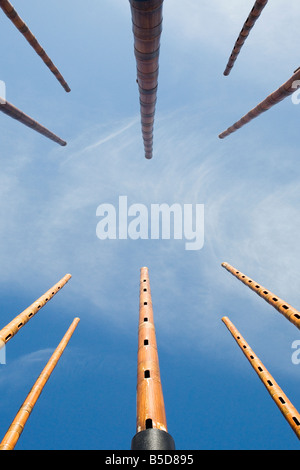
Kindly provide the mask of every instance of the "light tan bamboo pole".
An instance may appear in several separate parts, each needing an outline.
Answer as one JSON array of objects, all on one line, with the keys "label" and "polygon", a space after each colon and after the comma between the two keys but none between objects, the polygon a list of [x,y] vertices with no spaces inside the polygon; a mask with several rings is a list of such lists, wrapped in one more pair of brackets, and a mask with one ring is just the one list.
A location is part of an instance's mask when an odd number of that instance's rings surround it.
[{"label": "light tan bamboo pole", "polygon": [[300,312],[293,307],[289,304],[267,289],[229,264],[225,262],[221,265],[229,272],[255,292],[276,309],[288,320],[292,323],[300,330]]},{"label": "light tan bamboo pole", "polygon": [[144,267],[140,272],[140,294],[139,317],[138,352],[137,403],[137,432],[144,430],[147,426],[147,422],[149,422],[149,426],[167,431],[167,425],[162,387],[161,383],[159,363],[154,322],[152,302],[148,269]]},{"label": "light tan bamboo pole", "polygon": [[36,52],[41,58],[46,65],[55,76],[60,83],[62,85],[66,92],[70,92],[70,88],[57,68],[53,63],[49,57],[39,43],[27,26],[17,13],[11,4],[8,0],[0,0],[0,6],[4,12],[26,39]]},{"label": "light tan bamboo pole", "polygon": [[32,304],[22,312],[18,315],[8,324],[0,330],[0,348],[4,346],[12,337],[16,335],[21,328],[52,298],[69,280],[71,278],[71,274],[66,274],[63,278]]},{"label": "light tan bamboo pole", "polygon": [[167,424],[160,372],[155,330],[153,312],[149,275],[147,267],[142,267],[140,271],[140,291],[139,314],[137,374],[137,407],[136,434],[132,441],[132,450],[160,450],[174,449],[174,443],[173,438],[167,433]]},{"label": "light tan bamboo pole", "polygon": [[7,115],[27,126],[46,137],[62,146],[66,146],[67,144],[66,142],[57,136],[39,123],[24,113],[10,103],[1,98],[0,103],[0,110]]},{"label": "light tan bamboo pole", "polygon": [[253,368],[263,383],[272,398],[283,415],[299,439],[300,439],[300,417],[299,413],[290,401],[265,367],[233,324],[228,317],[223,317],[222,320],[236,341]]},{"label": "light tan bamboo pole", "polygon": [[57,347],[40,375],[28,395],[0,444],[0,450],[14,450],[15,447],[24,429],[26,423],[43,389],[66,347],[80,320],[79,318],[75,318]]},{"label": "light tan bamboo pole", "polygon": [[254,5],[245,23],[244,24],[242,29],[235,44],[227,64],[224,74],[225,76],[229,75],[240,52],[242,47],[244,44],[251,30],[268,2],[268,0],[256,0]]}]

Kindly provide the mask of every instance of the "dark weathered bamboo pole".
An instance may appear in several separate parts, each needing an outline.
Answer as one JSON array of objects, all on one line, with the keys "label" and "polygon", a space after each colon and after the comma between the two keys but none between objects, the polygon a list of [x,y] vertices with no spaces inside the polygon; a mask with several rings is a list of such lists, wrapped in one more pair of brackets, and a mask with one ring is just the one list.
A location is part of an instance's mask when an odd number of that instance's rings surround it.
[{"label": "dark weathered bamboo pole", "polygon": [[32,128],[32,129],[46,137],[62,146],[66,146],[67,144],[66,142],[57,136],[39,123],[24,113],[10,103],[2,99],[0,101],[0,111],[15,119],[28,127]]},{"label": "dark weathered bamboo pole", "polygon": [[153,155],[153,136],[154,120],[157,97],[159,62],[160,42],[160,38],[162,30],[162,20],[163,0],[129,0],[131,7],[134,41],[134,50],[137,66],[137,81],[139,89],[142,133],[144,144],[145,154],[145,158],[151,159]]},{"label": "dark weathered bamboo pole", "polygon": [[19,330],[45,305],[70,279],[72,275],[66,274],[65,276],[32,304],[22,312],[18,315],[8,324],[0,330],[0,348],[4,346],[12,337],[16,335]]},{"label": "dark weathered bamboo pole", "polygon": [[143,267],[140,272],[140,293],[139,316],[138,347],[137,384],[137,411],[136,434],[132,440],[132,444],[131,448],[135,450],[161,450],[174,449],[174,441],[167,431],[167,425],[163,394],[162,389],[155,331],[152,302],[148,269],[149,268]]},{"label": "dark weathered bamboo pole", "polygon": [[253,368],[263,383],[270,395],[289,424],[299,439],[300,439],[300,417],[299,413],[290,401],[265,367],[236,328],[228,318],[223,316],[222,320],[236,341]]},{"label": "dark weathered bamboo pole", "polygon": [[25,23],[19,16],[11,4],[8,0],[0,0],[0,6],[4,12],[22,34],[51,71],[64,88],[66,92],[70,92],[70,88],[59,71],[53,63]]},{"label": "dark weathered bamboo pole", "polygon": [[62,339],[35,383],[24,402],[4,437],[0,445],[0,450],[14,450],[15,447],[23,431],[27,421],[36,403],[53,371],[62,355],[78,324],[80,320],[79,318],[75,318]]},{"label": "dark weathered bamboo pole", "polygon": [[293,307],[289,304],[252,279],[247,276],[229,264],[224,262],[222,265],[224,268],[250,288],[270,304],[276,309],[287,319],[292,323],[300,330],[300,312]]},{"label": "dark weathered bamboo pole", "polygon": [[238,121],[226,130],[219,135],[219,138],[222,139],[226,137],[240,128],[249,122],[281,101],[295,92],[300,86],[300,69],[297,69],[294,73],[292,77],[274,92],[250,111]]},{"label": "dark weathered bamboo pole", "polygon": [[245,42],[250,32],[258,18],[268,2],[268,0],[256,0],[254,5],[246,21],[243,26],[243,27],[235,44],[223,75],[227,76],[229,75],[239,54],[241,49]]}]

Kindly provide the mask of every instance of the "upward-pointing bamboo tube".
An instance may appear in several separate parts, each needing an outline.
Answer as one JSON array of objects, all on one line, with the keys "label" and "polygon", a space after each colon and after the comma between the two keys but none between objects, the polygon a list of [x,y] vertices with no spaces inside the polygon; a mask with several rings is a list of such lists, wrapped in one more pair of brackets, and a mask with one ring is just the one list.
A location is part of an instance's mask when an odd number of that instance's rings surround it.
[{"label": "upward-pointing bamboo tube", "polygon": [[160,375],[160,371],[153,314],[153,311],[148,268],[144,267],[140,269],[140,292],[139,315],[138,346],[137,387],[137,409],[136,434],[132,441],[132,449],[141,450],[160,450],[174,449],[174,442],[171,436],[167,432],[167,425],[164,401]]},{"label": "upward-pointing bamboo tube", "polygon": [[137,424],[136,428],[137,432],[147,429],[147,423],[153,427],[167,431],[167,425],[164,402],[161,380],[157,347],[153,314],[153,310],[148,269],[144,267],[140,273],[140,295],[139,318],[138,349],[137,406]]},{"label": "upward-pointing bamboo tube", "polygon": [[300,68],[295,71],[292,77],[281,86],[277,90],[271,94],[264,100],[251,110],[244,116],[238,121],[226,130],[219,135],[219,138],[222,139],[239,129],[249,122],[281,101],[295,92],[300,86]]},{"label": "upward-pointing bamboo tube", "polygon": [[250,32],[258,18],[268,2],[268,0],[256,0],[254,5],[246,21],[243,26],[243,27],[235,44],[228,62],[224,73],[225,77],[229,75],[240,52],[240,51],[246,40]]},{"label": "upward-pointing bamboo tube", "polygon": [[299,439],[300,439],[300,416],[298,412],[271,375],[262,363],[236,328],[228,318],[223,316],[222,320],[236,341],[253,368],[261,380],[274,401],[289,424]]},{"label": "upward-pointing bamboo tube", "polygon": [[32,304],[21,313],[18,315],[8,324],[2,329],[0,331],[0,348],[2,348],[12,337],[16,335],[19,330],[45,305],[69,280],[72,276],[70,274],[66,274],[63,278]]},{"label": "upward-pointing bamboo tube", "polygon": [[28,127],[29,127],[53,141],[57,143],[62,146],[66,146],[67,144],[66,142],[47,129],[36,121],[2,98],[0,100],[0,111],[15,119]]},{"label": "upward-pointing bamboo tube", "polygon": [[80,320],[79,318],[75,318],[57,347],[40,375],[31,390],[20,409],[4,437],[0,445],[0,450],[13,450],[19,439],[27,421],[43,389],[66,347]]},{"label": "upward-pointing bamboo tube", "polygon": [[153,154],[153,134],[154,120],[157,97],[160,43],[160,38],[162,30],[162,18],[163,0],[130,0],[134,38],[134,49],[137,66],[137,81],[139,89],[142,131],[145,153],[145,158],[151,159]]},{"label": "upward-pointing bamboo tube", "polygon": [[17,28],[23,35],[36,52],[41,58],[47,66],[64,88],[66,92],[70,92],[70,88],[59,71],[56,67],[51,60],[27,26],[17,13],[11,4],[8,0],[0,0],[0,6],[4,12]]},{"label": "upward-pointing bamboo tube", "polygon": [[250,288],[275,308],[300,330],[300,312],[283,300],[264,287],[259,284],[255,281],[236,269],[236,268],[225,262],[221,264],[224,268]]}]

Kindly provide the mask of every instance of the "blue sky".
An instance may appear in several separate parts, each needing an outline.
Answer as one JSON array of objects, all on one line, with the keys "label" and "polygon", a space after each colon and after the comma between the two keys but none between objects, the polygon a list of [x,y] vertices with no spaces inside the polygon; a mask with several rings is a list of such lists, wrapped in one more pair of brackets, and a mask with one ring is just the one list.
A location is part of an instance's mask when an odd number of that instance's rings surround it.
[{"label": "blue sky", "polygon": [[[1,365],[0,435],[4,435],[25,397],[75,316],[82,319],[64,354],[41,395],[16,448],[25,449],[129,449],[135,430],[136,369],[140,266],[148,266],[149,270],[162,380],[169,431],[179,449],[298,449],[298,440],[222,322],[222,315],[229,317],[299,411],[299,365],[292,364],[292,342],[300,339],[298,329],[221,267],[225,260],[299,309],[299,208],[298,123],[300,109],[289,98],[222,142],[217,135],[287,80],[299,65],[296,60],[299,3],[295,0],[282,12],[282,2],[270,2],[249,37],[229,78],[222,74],[239,31],[253,5],[253,0],[224,2],[165,0],[158,96],[155,123],[153,160],[145,161],[142,142],[129,1],[118,0],[88,1],[54,0],[42,6],[38,0],[14,1],[14,5],[72,88],[68,95],[8,19],[1,14],[2,59],[0,79],[6,82],[8,100],[68,142],[63,148],[1,114],[0,231],[0,288],[1,326],[5,325],[68,272],[73,278],[6,346],[7,365]],[[116,205],[121,195],[127,195],[129,204],[205,204],[205,245],[200,251],[185,251],[184,240],[98,240],[96,209],[102,202]]]}]

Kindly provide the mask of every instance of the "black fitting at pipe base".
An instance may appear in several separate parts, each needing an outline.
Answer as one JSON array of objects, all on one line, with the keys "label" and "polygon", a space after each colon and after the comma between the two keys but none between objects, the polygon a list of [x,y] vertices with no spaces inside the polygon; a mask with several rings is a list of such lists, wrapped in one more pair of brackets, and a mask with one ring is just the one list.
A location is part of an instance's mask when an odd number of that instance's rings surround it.
[{"label": "black fitting at pipe base", "polygon": [[131,444],[131,450],[175,450],[175,444],[173,439],[171,435],[164,431],[159,429],[154,428],[150,428],[139,432],[133,437]]}]

